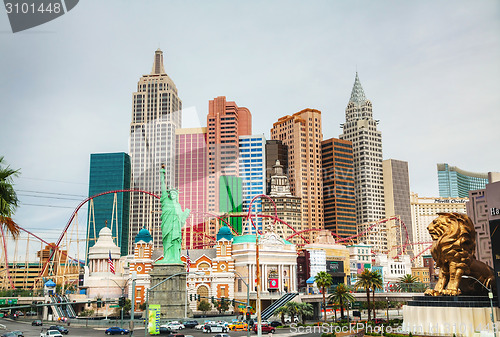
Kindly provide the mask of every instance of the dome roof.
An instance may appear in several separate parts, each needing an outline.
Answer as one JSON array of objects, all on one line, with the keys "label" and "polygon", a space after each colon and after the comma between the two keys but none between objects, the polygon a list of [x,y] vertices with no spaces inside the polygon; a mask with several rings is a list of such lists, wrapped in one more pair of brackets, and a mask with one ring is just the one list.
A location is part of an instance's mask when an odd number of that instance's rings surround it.
[{"label": "dome roof", "polygon": [[111,229],[107,227],[103,227],[99,232],[99,236],[96,242],[93,246],[89,248],[88,259],[102,259],[104,258],[107,259],[111,253],[113,259],[120,259],[120,249],[113,241]]},{"label": "dome roof", "polygon": [[152,242],[152,237],[150,233],[146,228],[142,228],[139,232],[135,238],[135,243],[142,241],[146,243],[148,243]]},{"label": "dome roof", "polygon": [[46,287],[55,287],[56,285],[57,284],[52,281],[53,280],[48,280],[45,284]]},{"label": "dome roof", "polygon": [[217,241],[221,240],[223,238],[229,240],[229,241],[232,240],[233,236],[231,229],[226,225],[225,225],[220,228],[218,233],[217,234]]}]

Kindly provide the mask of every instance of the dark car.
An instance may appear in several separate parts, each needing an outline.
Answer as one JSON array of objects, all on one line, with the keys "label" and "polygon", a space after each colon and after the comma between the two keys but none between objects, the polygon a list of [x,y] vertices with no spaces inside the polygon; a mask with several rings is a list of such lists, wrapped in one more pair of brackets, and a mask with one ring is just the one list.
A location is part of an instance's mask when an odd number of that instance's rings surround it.
[{"label": "dark car", "polygon": [[159,332],[160,334],[165,335],[169,335],[173,332],[172,331],[170,328],[166,327],[161,327],[160,325]]},{"label": "dark car", "polygon": [[7,332],[3,334],[0,336],[1,337],[17,337],[17,335],[15,333],[11,332]]},{"label": "dark car", "polygon": [[282,326],[283,325],[282,322],[278,321],[273,321],[268,324],[275,328],[279,326]]},{"label": "dark car", "polygon": [[22,331],[12,331],[11,333],[18,337],[24,337],[24,335]]},{"label": "dark car", "polygon": [[194,320],[190,320],[183,322],[183,325],[187,328],[193,328],[199,324],[198,321]]},{"label": "dark car", "polygon": [[48,330],[57,330],[62,334],[68,334],[69,332],[70,331],[66,328],[62,326],[58,325],[53,325],[55,326],[50,326]]},{"label": "dark car", "polygon": [[[270,325],[266,324],[262,324],[261,326],[262,330],[262,333],[273,333],[275,332],[275,328]],[[258,326],[256,323],[254,326],[254,332],[257,333]]]},{"label": "dark car", "polygon": [[119,327],[111,327],[105,330],[105,334],[110,335],[119,334],[123,335],[124,334],[129,334],[129,330],[128,329],[124,329]]},{"label": "dark car", "polygon": [[31,325],[34,326],[43,326],[43,322],[40,320],[35,320],[33,321],[32,321]]}]

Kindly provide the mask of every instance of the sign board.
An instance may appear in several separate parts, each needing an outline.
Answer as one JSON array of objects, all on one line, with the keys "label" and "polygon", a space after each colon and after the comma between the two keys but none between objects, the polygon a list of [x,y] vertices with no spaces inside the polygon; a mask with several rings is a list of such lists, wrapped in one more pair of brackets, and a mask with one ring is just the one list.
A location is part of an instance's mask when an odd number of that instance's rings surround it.
[{"label": "sign board", "polygon": [[159,331],[160,325],[160,314],[161,306],[159,305],[155,305],[151,304],[150,306],[149,304],[149,309],[148,326],[149,334],[153,335],[157,335],[161,332]]},{"label": "sign board", "polygon": [[121,306],[117,305],[110,305],[109,308],[118,308]]},{"label": "sign board", "polygon": [[273,279],[269,279],[269,284],[268,288],[273,289],[277,289],[278,287],[278,279],[276,278],[271,278]]},{"label": "sign board", "polygon": [[326,269],[327,273],[331,274],[336,273],[344,273],[344,262],[342,261],[326,261]]},{"label": "sign board", "polygon": [[500,182],[495,182],[487,185],[485,194],[487,202],[487,206],[491,243],[491,247],[493,262],[494,272],[496,281],[497,291],[497,295],[500,295],[500,193],[497,192],[500,190]]}]

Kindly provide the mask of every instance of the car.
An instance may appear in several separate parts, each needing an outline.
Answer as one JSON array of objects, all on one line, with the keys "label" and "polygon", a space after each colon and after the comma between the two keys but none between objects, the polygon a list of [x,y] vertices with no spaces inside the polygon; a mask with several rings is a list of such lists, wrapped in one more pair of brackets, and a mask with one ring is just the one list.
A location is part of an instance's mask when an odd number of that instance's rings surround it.
[{"label": "car", "polygon": [[16,337],[17,335],[11,332],[7,332],[3,334],[0,336],[1,337]]},{"label": "car", "polygon": [[62,334],[68,334],[69,332],[70,331],[66,328],[62,326],[58,325],[54,325],[49,327],[49,330],[57,330]]},{"label": "car", "polygon": [[223,334],[217,334],[213,337],[229,337],[231,336],[225,333],[221,333]]},{"label": "car", "polygon": [[40,335],[40,337],[63,337],[63,335],[57,330],[50,330],[50,329],[45,332],[46,333],[41,332]]},{"label": "car", "polygon": [[203,332],[208,333],[216,332],[220,332],[224,333],[228,331],[228,328],[225,326],[221,324],[206,324],[203,328]]},{"label": "car", "polygon": [[[262,333],[273,333],[275,332],[275,328],[270,325],[266,323],[261,325]],[[256,323],[254,326],[254,332],[257,333],[258,326]]]},{"label": "car", "polygon": [[247,330],[248,324],[244,322],[235,322],[228,325],[229,330],[236,331],[242,330],[245,331]]},{"label": "car", "polygon": [[202,330],[205,324],[199,324],[194,327],[196,330]]},{"label": "car", "polygon": [[[290,324],[292,322],[291,317],[285,317],[285,323]],[[294,318],[294,323],[298,323],[299,321],[299,319],[296,315]]]},{"label": "car", "polygon": [[190,320],[183,322],[184,327],[187,328],[193,328],[198,325],[198,321],[194,320]]},{"label": "car", "polygon": [[40,320],[33,320],[31,324],[33,326],[43,326],[43,322]]},{"label": "car", "polygon": [[275,327],[281,326],[283,325],[281,321],[273,321],[268,324],[270,325],[272,325],[270,326],[277,328]]},{"label": "car", "polygon": [[184,325],[177,321],[172,321],[160,326],[171,328],[170,329],[174,331],[175,331],[184,329],[185,327]]},{"label": "car", "polygon": [[24,333],[21,331],[12,331],[11,334],[12,332],[15,336],[20,337],[24,337]]},{"label": "car", "polygon": [[124,329],[119,327],[111,327],[105,330],[105,334],[110,335],[119,334],[123,335],[124,334],[129,334],[130,331],[128,329]]},{"label": "car", "polygon": [[159,329],[159,333],[162,335],[169,335],[173,332],[172,331],[170,328],[166,327],[164,327],[160,326]]}]

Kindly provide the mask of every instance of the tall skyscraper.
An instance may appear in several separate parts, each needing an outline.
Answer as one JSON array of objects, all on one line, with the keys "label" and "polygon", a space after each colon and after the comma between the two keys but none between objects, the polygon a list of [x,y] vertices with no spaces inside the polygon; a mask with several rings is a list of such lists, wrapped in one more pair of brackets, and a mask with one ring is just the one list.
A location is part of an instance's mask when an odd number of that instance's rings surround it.
[{"label": "tall skyscraper", "polygon": [[242,225],[243,221],[241,217],[232,217],[231,215],[235,213],[240,213],[243,211],[242,206],[242,178],[235,176],[220,176],[219,183],[219,210],[226,218],[226,222],[228,222],[237,233],[242,233]]},{"label": "tall skyscraper", "polygon": [[251,113],[247,108],[237,106],[235,102],[226,101],[226,97],[221,96],[209,101],[209,112],[207,117],[208,139],[208,167],[209,171],[208,186],[208,209],[212,212],[219,212],[219,181],[221,176],[238,176],[239,172],[239,136],[251,135],[252,126]]},{"label": "tall skyscraper", "polygon": [[[89,213],[87,223],[87,245],[86,254],[88,254],[88,249],[94,246],[98,238],[98,234],[103,227],[108,226],[111,230],[113,240],[120,249],[121,256],[128,255],[129,213],[129,198],[128,194],[120,193],[116,193],[116,200],[114,194],[108,194],[92,199],[89,209]],[[97,154],[91,154],[90,161],[89,186],[89,197],[105,192],[117,190],[125,190],[130,188],[131,167],[130,158],[126,153],[101,153]]]},{"label": "tall skyscraper", "polygon": [[[366,97],[357,73],[356,74],[355,80],[350,99],[345,112],[346,120],[342,125],[343,131],[339,138],[351,141],[353,145],[354,163],[354,171],[356,194],[356,211],[358,228],[358,232],[364,231],[367,227],[368,223],[377,221],[385,217],[383,181],[382,162],[382,139],[381,132],[377,130],[378,121],[373,119],[372,108],[372,103]],[[385,233],[385,225],[379,225],[375,227],[383,233]],[[362,242],[363,238],[358,239]]]},{"label": "tall skyscraper", "polygon": [[204,214],[208,209],[208,173],[207,132],[207,128],[185,128],[176,130],[176,184],[179,191],[179,202],[183,210],[187,208],[192,211],[186,222],[186,226],[182,229],[183,241],[183,246],[185,249],[202,248],[205,240],[204,233],[206,231],[205,222],[206,214]]},{"label": "tall skyscraper", "polygon": [[[175,188],[175,130],[181,127],[181,119],[182,103],[179,97],[175,84],[165,71],[163,63],[163,53],[159,48],[155,53],[152,71],[147,75],[143,75],[138,82],[137,91],[133,93],[133,104],[132,121],[130,127],[129,152],[132,165],[132,188],[142,190],[160,195],[160,168],[164,163],[166,171],[166,183],[168,188]],[[131,193],[130,215],[129,253],[132,254],[133,242],[134,238],[143,227],[147,228],[152,236],[155,249],[161,245],[161,223],[160,219],[161,209],[159,200],[147,194],[141,193]]]},{"label": "tall skyscraper", "polygon": [[278,140],[267,140],[265,148],[266,162],[266,192],[268,195],[271,191],[271,177],[274,173],[274,165],[276,164],[276,160],[279,160],[283,173],[286,175],[288,171],[288,147]]},{"label": "tall skyscraper", "polygon": [[484,189],[488,181],[488,173],[477,173],[465,171],[453,166],[444,163],[442,164],[437,164],[438,175],[439,193],[440,197],[447,198],[445,197],[458,198],[467,198],[469,191],[475,190]]},{"label": "tall skyscraper", "polygon": [[[271,132],[271,138],[277,140],[288,146],[289,181],[292,194],[302,198],[302,203],[301,207],[302,215],[302,221],[300,227],[295,229],[298,231],[309,229],[323,229],[323,194],[321,152],[322,131],[321,124],[321,112],[314,109],[305,109],[290,116],[281,117],[278,121],[274,123]],[[302,234],[311,243],[314,236],[312,232]]]},{"label": "tall skyscraper", "polygon": [[[239,162],[239,176],[242,180],[242,208],[243,212],[248,212],[250,203],[255,196],[266,194],[266,177],[265,172],[266,164],[265,160],[266,156],[265,150],[266,140],[264,135],[254,135],[250,136],[239,136],[240,157]],[[262,198],[257,198],[252,204],[252,214],[262,214]],[[246,230],[250,233],[255,233],[250,220],[247,220],[242,231]],[[252,218],[258,229],[262,230],[262,217]]]},{"label": "tall skyscraper", "polygon": [[384,191],[385,209],[387,217],[395,216],[399,216],[402,221],[394,220],[387,222],[387,244],[390,256],[394,257],[403,252],[412,255],[412,246],[408,246],[404,247],[408,238],[408,243],[413,243],[413,238],[410,199],[410,190],[408,162],[393,159],[383,160]]},{"label": "tall skyscraper", "polygon": [[[321,142],[321,152],[323,172],[323,195],[325,228],[333,232],[338,236],[345,238],[357,235],[355,195],[353,159],[352,142],[334,138],[332,138]],[[356,237],[353,242],[358,242]]]}]

